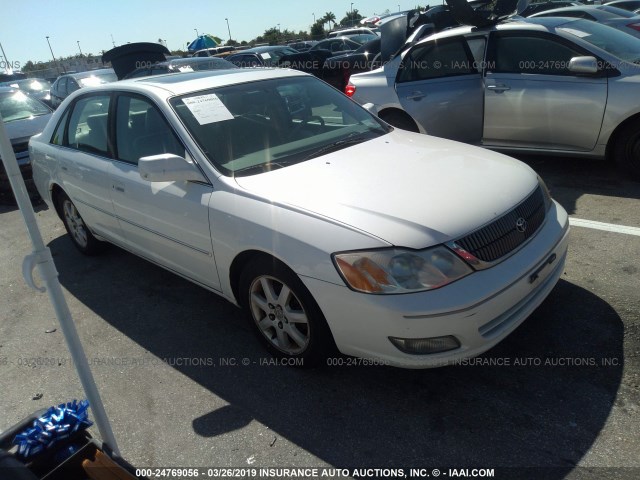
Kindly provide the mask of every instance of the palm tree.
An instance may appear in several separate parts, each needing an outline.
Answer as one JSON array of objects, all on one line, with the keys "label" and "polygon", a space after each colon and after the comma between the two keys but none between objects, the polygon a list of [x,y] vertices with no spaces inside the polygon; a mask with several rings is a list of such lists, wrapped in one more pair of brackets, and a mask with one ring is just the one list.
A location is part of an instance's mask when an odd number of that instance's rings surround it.
[{"label": "palm tree", "polygon": [[[336,15],[332,12],[327,12],[322,18],[322,23],[332,23],[335,28],[336,19]],[[329,24],[331,30],[331,24],[330,25]]]}]

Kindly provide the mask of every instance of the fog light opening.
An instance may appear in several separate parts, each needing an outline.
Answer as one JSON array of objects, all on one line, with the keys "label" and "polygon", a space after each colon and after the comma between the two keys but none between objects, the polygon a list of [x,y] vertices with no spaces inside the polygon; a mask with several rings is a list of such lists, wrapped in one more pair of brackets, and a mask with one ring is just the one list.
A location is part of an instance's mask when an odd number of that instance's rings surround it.
[{"label": "fog light opening", "polygon": [[440,336],[442,337],[437,337],[413,339],[406,339],[394,337],[388,337],[392,344],[401,351],[405,353],[415,355],[441,353],[459,348],[461,344],[455,336]]}]

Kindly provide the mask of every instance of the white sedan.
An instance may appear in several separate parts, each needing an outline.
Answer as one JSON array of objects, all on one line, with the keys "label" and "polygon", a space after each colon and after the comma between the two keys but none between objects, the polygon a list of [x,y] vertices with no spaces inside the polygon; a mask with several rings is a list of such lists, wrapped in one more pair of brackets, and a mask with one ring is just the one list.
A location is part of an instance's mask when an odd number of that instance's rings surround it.
[{"label": "white sedan", "polygon": [[61,217],[75,246],[84,254],[96,254],[109,241],[218,294],[243,308],[257,335],[272,354],[309,365],[321,363],[334,351],[401,367],[418,368],[442,365],[485,352],[513,331],[545,299],[562,274],[567,250],[568,216],[550,197],[541,179],[527,166],[504,155],[447,140],[396,130],[323,82],[302,72],[265,69],[187,73],[131,80],[80,90],[63,102],[42,134],[30,141],[34,178],[41,195]]}]

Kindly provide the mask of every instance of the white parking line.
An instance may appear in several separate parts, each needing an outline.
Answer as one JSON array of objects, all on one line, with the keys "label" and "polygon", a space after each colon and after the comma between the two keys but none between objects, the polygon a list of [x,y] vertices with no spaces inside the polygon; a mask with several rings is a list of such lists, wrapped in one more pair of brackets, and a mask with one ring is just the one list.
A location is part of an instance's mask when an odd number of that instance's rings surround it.
[{"label": "white parking line", "polygon": [[572,226],[588,228],[632,235],[640,236],[640,228],[628,226],[605,223],[590,220],[586,220],[572,217],[570,217],[569,221]]}]

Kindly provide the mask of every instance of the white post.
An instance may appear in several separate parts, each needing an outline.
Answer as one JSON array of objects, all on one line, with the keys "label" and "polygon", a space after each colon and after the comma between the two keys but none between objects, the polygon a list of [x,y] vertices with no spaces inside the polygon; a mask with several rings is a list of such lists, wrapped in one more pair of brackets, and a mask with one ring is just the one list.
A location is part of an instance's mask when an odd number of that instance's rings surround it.
[{"label": "white post", "polygon": [[[103,441],[115,456],[120,456],[116,441],[102,402],[74,323],[58,279],[58,274],[49,248],[45,246],[37,224],[33,208],[3,121],[0,114],[0,154],[16,200],[20,209],[33,246],[33,253],[25,258],[23,264],[23,274],[28,285],[40,292],[47,291],[57,317],[86,396],[90,404],[94,416],[95,422]],[[33,279],[33,270],[37,265],[44,287],[37,287]]]}]

